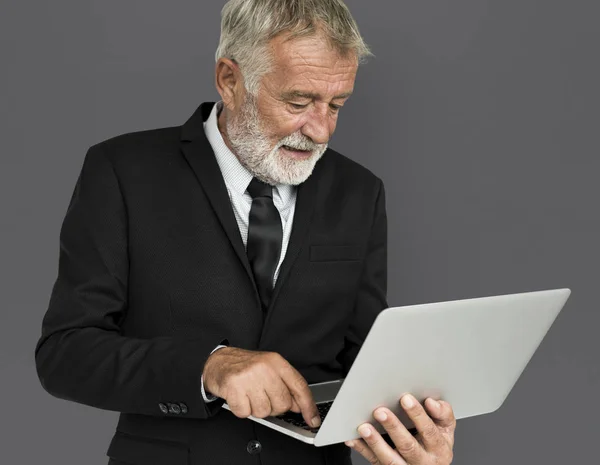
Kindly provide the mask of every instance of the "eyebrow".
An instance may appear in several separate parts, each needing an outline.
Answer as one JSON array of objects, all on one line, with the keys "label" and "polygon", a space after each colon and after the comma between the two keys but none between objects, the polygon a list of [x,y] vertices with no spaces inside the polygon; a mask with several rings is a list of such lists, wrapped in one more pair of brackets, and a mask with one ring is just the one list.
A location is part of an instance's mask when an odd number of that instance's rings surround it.
[{"label": "eyebrow", "polygon": [[[314,99],[321,99],[320,95],[315,93],[299,91],[297,89],[292,91],[286,92],[281,96],[285,99],[303,98]],[[352,94],[352,92],[346,92],[333,97],[333,99],[342,99],[350,97]]]}]

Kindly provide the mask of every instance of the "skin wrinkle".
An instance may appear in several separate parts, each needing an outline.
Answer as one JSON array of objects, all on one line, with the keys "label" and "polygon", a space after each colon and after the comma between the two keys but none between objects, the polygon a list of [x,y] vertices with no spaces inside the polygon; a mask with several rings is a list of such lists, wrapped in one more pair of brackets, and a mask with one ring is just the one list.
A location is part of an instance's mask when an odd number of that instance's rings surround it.
[{"label": "skin wrinkle", "polygon": [[[224,103],[224,109],[219,117],[218,124],[224,141],[245,167],[256,177],[271,184],[300,184],[310,176],[315,164],[325,151],[328,143],[336,128],[340,109],[353,91],[359,61],[356,56],[343,57],[333,48],[328,45],[325,37],[303,37],[286,41],[286,33],[273,38],[270,44],[274,66],[271,71],[263,75],[257,97],[247,94],[239,66],[224,57],[217,62],[217,87]],[[311,151],[310,157],[298,158],[281,149],[283,145]],[[290,92],[312,93],[312,98],[290,98]],[[307,105],[301,109],[291,104]]]}]

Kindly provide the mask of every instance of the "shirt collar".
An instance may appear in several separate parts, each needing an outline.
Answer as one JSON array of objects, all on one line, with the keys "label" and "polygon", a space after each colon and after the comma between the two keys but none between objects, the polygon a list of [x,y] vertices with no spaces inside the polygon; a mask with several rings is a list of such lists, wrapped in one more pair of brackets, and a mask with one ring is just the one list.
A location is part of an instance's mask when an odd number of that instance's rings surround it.
[{"label": "shirt collar", "polygon": [[[208,119],[204,123],[204,129],[208,140],[213,150],[226,184],[240,194],[244,194],[253,177],[246,167],[241,164],[237,157],[229,148],[226,144],[218,127],[218,118],[223,106],[223,102],[221,101],[215,104]],[[274,186],[285,205],[291,197],[294,191],[294,186],[282,184],[277,184]]]}]

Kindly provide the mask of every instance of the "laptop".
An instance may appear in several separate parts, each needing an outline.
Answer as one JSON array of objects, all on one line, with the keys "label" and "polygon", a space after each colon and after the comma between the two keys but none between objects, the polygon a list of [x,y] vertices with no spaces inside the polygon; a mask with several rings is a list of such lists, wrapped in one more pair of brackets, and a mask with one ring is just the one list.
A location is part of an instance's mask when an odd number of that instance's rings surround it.
[{"label": "laptop", "polygon": [[[399,399],[406,393],[411,393],[422,403],[428,397],[445,400],[451,404],[457,419],[490,413],[498,409],[504,402],[571,294],[570,288],[388,308],[378,314],[350,370],[344,379],[312,384],[310,388],[321,415],[322,423],[319,428],[313,428],[306,424],[301,415],[291,411],[282,415],[263,418],[247,418],[304,442],[318,447],[360,438],[356,427],[368,421],[382,434],[386,431],[371,415],[375,409],[382,406],[389,408],[408,429],[415,427],[399,404]],[[230,410],[225,402],[223,408]]]}]

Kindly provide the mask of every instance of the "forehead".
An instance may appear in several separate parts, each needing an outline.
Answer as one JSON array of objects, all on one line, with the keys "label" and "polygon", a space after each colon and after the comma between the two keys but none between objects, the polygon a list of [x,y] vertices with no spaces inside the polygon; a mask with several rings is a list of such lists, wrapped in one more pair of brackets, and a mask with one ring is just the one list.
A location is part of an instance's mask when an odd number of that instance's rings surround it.
[{"label": "forehead", "polygon": [[325,98],[352,92],[358,67],[358,59],[351,54],[345,57],[341,56],[336,50],[332,49],[324,38],[318,36],[304,37],[287,40],[285,35],[281,35],[274,38],[270,43],[273,56],[273,71],[265,76],[270,82],[270,87],[274,90],[281,93],[296,90],[316,93]]}]

